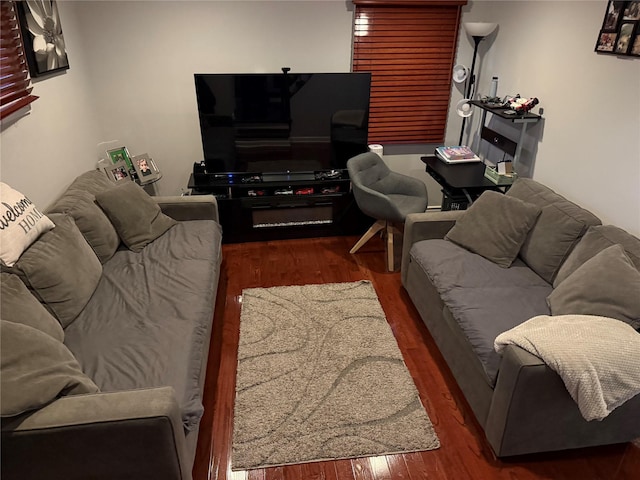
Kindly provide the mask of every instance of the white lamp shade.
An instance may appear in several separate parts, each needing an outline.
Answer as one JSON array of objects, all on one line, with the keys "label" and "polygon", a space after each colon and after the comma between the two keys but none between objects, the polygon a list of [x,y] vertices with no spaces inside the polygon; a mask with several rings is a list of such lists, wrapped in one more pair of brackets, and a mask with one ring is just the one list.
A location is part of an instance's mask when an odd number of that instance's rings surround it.
[{"label": "white lamp shade", "polygon": [[485,37],[492,33],[497,27],[497,23],[477,22],[465,22],[463,25],[468,34],[475,37]]},{"label": "white lamp shade", "polygon": [[456,114],[463,118],[471,116],[473,112],[471,104],[469,103],[469,99],[461,99],[456,105]]},{"label": "white lamp shade", "polygon": [[454,66],[453,71],[453,81],[456,83],[460,83],[464,82],[467,78],[469,74],[469,70],[466,66],[459,64],[458,64]]}]

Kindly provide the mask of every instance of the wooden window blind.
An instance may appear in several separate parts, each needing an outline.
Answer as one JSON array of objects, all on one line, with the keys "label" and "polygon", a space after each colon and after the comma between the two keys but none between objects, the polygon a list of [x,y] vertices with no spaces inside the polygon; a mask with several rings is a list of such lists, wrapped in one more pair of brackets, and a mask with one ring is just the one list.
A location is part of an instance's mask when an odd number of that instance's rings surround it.
[{"label": "wooden window blind", "polygon": [[462,6],[466,4],[466,0],[452,1],[353,0],[355,7],[353,39],[353,71],[367,71],[372,73],[371,100],[368,143],[396,144],[411,143],[444,143],[448,109],[450,98],[453,63],[455,59],[458,29]]},{"label": "wooden window blind", "polygon": [[23,48],[23,42],[18,21],[15,2],[1,1],[0,6],[0,120],[29,104],[39,97],[31,95],[32,89],[26,60]]}]

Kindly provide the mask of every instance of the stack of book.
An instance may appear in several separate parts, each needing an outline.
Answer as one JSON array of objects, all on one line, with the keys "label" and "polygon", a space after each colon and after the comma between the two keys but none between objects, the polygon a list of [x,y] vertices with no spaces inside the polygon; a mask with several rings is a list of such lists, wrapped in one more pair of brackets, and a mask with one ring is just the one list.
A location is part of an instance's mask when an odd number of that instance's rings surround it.
[{"label": "stack of book", "polygon": [[436,148],[435,152],[437,156],[438,156],[446,162],[460,162],[469,161],[467,162],[482,161],[468,146],[442,146]]}]

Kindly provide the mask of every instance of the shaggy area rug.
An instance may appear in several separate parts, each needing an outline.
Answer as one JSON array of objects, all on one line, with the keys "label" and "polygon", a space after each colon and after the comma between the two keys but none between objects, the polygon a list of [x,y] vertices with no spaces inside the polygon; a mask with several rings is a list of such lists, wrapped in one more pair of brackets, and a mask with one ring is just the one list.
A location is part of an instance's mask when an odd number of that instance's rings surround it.
[{"label": "shaggy area rug", "polygon": [[247,289],[243,291],[234,421],[232,464],[234,470],[326,460],[436,449],[440,443],[424,409],[372,285],[367,281],[360,282]]}]

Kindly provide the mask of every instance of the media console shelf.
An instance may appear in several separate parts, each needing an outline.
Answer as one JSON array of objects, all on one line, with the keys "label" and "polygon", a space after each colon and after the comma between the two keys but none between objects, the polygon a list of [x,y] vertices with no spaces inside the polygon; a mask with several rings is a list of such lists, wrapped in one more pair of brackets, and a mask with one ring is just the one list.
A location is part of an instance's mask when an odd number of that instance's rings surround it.
[{"label": "media console shelf", "polygon": [[230,243],[339,235],[359,235],[370,225],[371,219],[360,212],[353,198],[350,179],[346,170],[329,170],[325,171],[269,173],[242,173],[222,174],[192,173],[187,187],[195,194],[214,194],[218,201],[220,221],[223,228],[223,242]]}]

